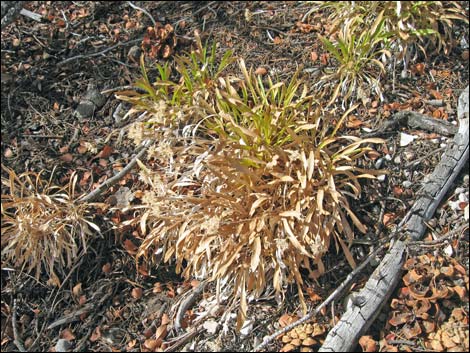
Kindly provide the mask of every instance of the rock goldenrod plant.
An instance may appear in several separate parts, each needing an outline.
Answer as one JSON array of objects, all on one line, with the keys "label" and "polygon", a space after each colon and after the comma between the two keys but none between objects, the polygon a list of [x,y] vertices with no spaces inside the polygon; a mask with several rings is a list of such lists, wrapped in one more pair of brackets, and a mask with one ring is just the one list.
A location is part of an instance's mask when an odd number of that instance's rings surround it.
[{"label": "rock goldenrod plant", "polygon": [[[425,54],[432,49],[446,53],[453,47],[453,22],[459,20],[468,23],[468,18],[459,1],[382,1],[378,2],[366,1],[326,1],[324,2],[316,2],[315,9],[327,9],[331,12],[329,18],[332,24],[332,32],[338,30],[346,23],[352,19],[356,19],[363,24],[358,30],[367,29],[375,20],[379,13],[383,13],[384,25],[384,30],[392,36],[391,40],[398,44],[401,52],[416,46]],[[430,44],[434,48],[429,48]]]},{"label": "rock goldenrod plant", "polygon": [[94,231],[99,232],[99,228],[87,217],[87,205],[74,202],[74,192],[76,177],[72,177],[69,183],[66,187],[53,186],[51,180],[44,180],[39,173],[26,172],[20,175],[2,165],[2,169],[8,174],[8,178],[1,178],[3,192],[1,196],[1,230],[2,258],[14,265],[28,272],[34,272],[37,280],[43,270],[48,274],[50,282],[55,285],[60,285],[60,280],[55,271],[62,272],[65,268],[69,268],[78,260],[77,256],[81,247],[86,249],[87,243]]},{"label": "rock goldenrod plant", "polygon": [[[413,54],[419,51],[425,55],[435,51],[447,54],[453,46],[454,42],[452,37],[454,21],[459,20],[469,23],[465,12],[457,1],[450,1],[444,2],[432,1],[326,1],[314,3],[312,11],[327,10],[331,26],[327,36],[319,36],[324,46],[339,65],[334,70],[321,78],[319,85],[327,88],[332,85],[335,89],[327,89],[326,94],[332,94],[331,103],[340,97],[344,100],[354,98],[365,101],[373,92],[381,98],[380,80],[385,71],[384,66],[391,56],[402,62],[405,70]],[[394,65],[389,65],[390,69],[394,69]]]},{"label": "rock goldenrod plant", "polygon": [[157,63],[156,68],[158,73],[154,82],[149,79],[143,56],[141,58],[141,66],[142,78],[137,81],[135,86],[146,92],[145,94],[126,92],[117,97],[133,104],[133,111],[144,111],[152,115],[151,121],[146,121],[152,125],[167,126],[177,124],[186,124],[190,122],[182,120],[189,118],[197,105],[198,100],[202,97],[206,100],[213,96],[214,88],[219,84],[218,80],[222,72],[234,61],[231,51],[227,51],[218,64],[216,56],[216,48],[215,43],[210,49],[202,44],[200,37],[196,33],[196,49],[184,56],[175,56],[175,64],[179,82],[171,81],[172,70],[168,62],[162,65]]},{"label": "rock goldenrod plant", "polygon": [[[350,136],[336,136],[341,124],[354,107],[349,110],[333,124],[333,119],[327,119],[318,104],[308,93],[308,89],[295,74],[288,83],[262,79],[248,70],[241,59],[238,66],[244,77],[238,79],[216,71],[217,78],[206,77],[205,82],[212,82],[211,88],[195,96],[182,79],[171,84],[172,90],[160,105],[171,106],[174,92],[186,92],[189,97],[182,99],[191,115],[179,121],[191,122],[192,135],[183,135],[179,125],[147,131],[157,143],[150,154],[151,162],[140,162],[142,180],[150,186],[142,198],[143,214],[134,221],[141,228],[142,240],[137,256],[152,261],[154,252],[163,252],[163,261],[175,260],[176,270],[186,277],[208,278],[217,284],[217,293],[227,295],[234,302],[239,300],[238,329],[242,326],[247,314],[248,297],[259,297],[267,288],[274,288],[277,298],[282,302],[287,284],[296,283],[304,310],[301,268],[307,269],[315,278],[325,271],[321,258],[333,243],[345,253],[352,266],[354,262],[348,248],[356,232],[365,232],[366,228],[351,209],[347,195],[358,197],[361,192],[360,178],[373,178],[377,171],[362,169],[357,162],[370,150],[367,143],[381,143],[380,139],[363,140]],[[188,68],[191,62],[179,59]]]},{"label": "rock goldenrod plant", "polygon": [[357,29],[359,25],[357,18],[348,19],[344,25],[340,30],[335,41],[331,41],[319,34],[319,37],[325,47],[338,64],[327,72],[319,81],[318,86],[324,86],[331,97],[329,104],[331,104],[339,97],[341,97],[343,104],[351,99],[355,101],[359,99],[365,103],[371,95],[377,95],[382,99],[382,91],[380,83],[381,79],[385,73],[385,69],[383,63],[379,60],[382,55],[390,56],[390,52],[383,46],[389,36],[384,31],[383,11],[379,15],[371,27],[363,30],[358,33]]}]

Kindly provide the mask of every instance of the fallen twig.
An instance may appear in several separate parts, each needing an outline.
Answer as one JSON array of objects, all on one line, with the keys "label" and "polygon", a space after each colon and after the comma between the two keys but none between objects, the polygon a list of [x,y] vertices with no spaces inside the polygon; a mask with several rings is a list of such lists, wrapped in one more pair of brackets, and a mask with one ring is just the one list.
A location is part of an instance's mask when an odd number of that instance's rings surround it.
[{"label": "fallen twig", "polygon": [[92,57],[99,56],[120,46],[124,46],[133,44],[142,41],[142,37],[137,39],[131,40],[127,42],[121,42],[114,45],[98,52],[87,54],[80,54],[64,60],[58,63],[57,65],[62,65],[75,60],[84,58],[88,58]]},{"label": "fallen twig", "polygon": [[105,94],[112,93],[120,91],[128,90],[132,90],[141,93],[147,93],[144,89],[134,86],[128,85],[124,85],[126,86],[122,86],[116,87],[102,91],[101,90],[101,94]]},{"label": "fallen twig", "polygon": [[184,315],[189,308],[190,307],[191,307],[197,298],[203,291],[207,283],[207,281],[203,281],[205,282],[202,282],[194,289],[192,291],[181,303],[179,306],[174,322],[174,327],[176,330],[180,330],[182,326],[181,322],[182,322]]},{"label": "fallen twig", "polygon": [[165,349],[164,352],[172,352],[177,351],[180,347],[202,331],[202,327],[197,327],[191,331],[179,337],[178,336],[178,341],[171,346]]},{"label": "fallen twig", "polygon": [[[191,15],[194,16],[198,13],[207,8],[218,2],[216,1],[212,1],[207,4],[201,7],[194,11],[193,11]],[[183,18],[173,23],[173,28],[181,22],[186,21],[190,18],[188,17],[184,18]]]},{"label": "fallen twig", "polygon": [[33,20],[37,22],[42,22],[42,15],[38,14],[23,8],[22,10],[21,8],[20,14]]},{"label": "fallen twig", "polygon": [[437,239],[429,241],[409,241],[406,246],[413,247],[433,247],[437,245],[441,245],[447,241],[448,239],[461,232],[469,228],[468,224],[464,224],[455,229],[449,231],[445,234]]},{"label": "fallen twig", "polygon": [[94,304],[86,304],[86,305],[79,309],[71,313],[60,318],[48,326],[47,329],[49,330],[58,326],[71,323],[72,322],[79,321],[81,315],[89,312],[94,308]]},{"label": "fallen twig", "polygon": [[103,191],[116,183],[126,174],[134,167],[137,162],[137,160],[141,158],[145,153],[150,145],[154,140],[147,140],[142,144],[142,148],[124,168],[118,173],[114,176],[112,178],[108,179],[87,195],[80,199],[79,198],[79,202],[91,202],[95,200],[99,196],[100,196]]},{"label": "fallen twig", "polygon": [[30,138],[37,138],[54,139],[63,139],[63,136],[51,135],[43,135],[27,134],[23,134],[20,136]]},{"label": "fallen twig", "polygon": [[141,11],[149,17],[152,22],[154,27],[156,26],[156,22],[153,17],[148,11],[133,4],[132,2],[128,1],[128,4],[133,8],[137,10]]},{"label": "fallen twig", "polygon": [[24,346],[20,339],[17,326],[17,312],[16,314],[17,308],[17,302],[16,297],[13,301],[12,320],[12,325],[14,337],[14,343],[20,352],[25,352],[27,351]]},{"label": "fallen twig", "polygon": [[446,136],[453,136],[458,130],[457,126],[453,125],[449,122],[444,120],[434,118],[417,112],[409,111],[399,111],[392,116],[392,118],[384,122],[383,125],[376,130],[366,134],[362,137],[372,137],[379,136],[389,131],[395,132],[397,127],[401,125],[407,125],[414,129],[421,129],[433,133],[437,133]]},{"label": "fallen twig", "polygon": [[424,103],[434,106],[444,106],[445,104],[443,100],[441,99],[435,99],[431,100],[423,100]]}]

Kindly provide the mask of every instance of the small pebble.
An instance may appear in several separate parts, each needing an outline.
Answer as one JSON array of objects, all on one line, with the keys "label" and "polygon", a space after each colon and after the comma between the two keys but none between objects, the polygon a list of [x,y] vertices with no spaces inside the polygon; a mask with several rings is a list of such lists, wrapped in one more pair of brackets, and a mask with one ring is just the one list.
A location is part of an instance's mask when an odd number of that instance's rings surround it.
[{"label": "small pebble", "polygon": [[463,49],[467,49],[469,48],[469,44],[466,39],[465,36],[462,36],[461,40],[460,41],[460,45],[462,48]]},{"label": "small pebble", "polygon": [[410,188],[412,186],[412,182],[408,180],[406,180],[402,183],[403,187],[408,188]]},{"label": "small pebble", "polygon": [[446,225],[448,220],[447,221],[447,217],[441,217],[439,220],[439,225],[442,227]]},{"label": "small pebble", "polygon": [[460,209],[460,206],[459,208],[460,201],[449,201],[448,203],[450,207],[453,211],[456,211]]},{"label": "small pebble", "polygon": [[469,58],[469,50],[466,50],[462,52],[461,56],[463,60],[463,61],[467,62]]},{"label": "small pebble", "polygon": [[68,352],[72,346],[72,345],[68,340],[64,339],[59,339],[56,344],[55,347],[55,351],[58,352]]},{"label": "small pebble", "polygon": [[405,151],[404,156],[407,161],[410,161],[414,159],[415,158],[415,154],[412,152],[406,152]]},{"label": "small pebble", "polygon": [[383,158],[379,158],[375,163],[375,167],[376,169],[380,169],[383,164],[384,160]]},{"label": "small pebble", "polygon": [[468,202],[468,195],[467,195],[464,193],[460,193],[458,197],[459,202]]},{"label": "small pebble", "polygon": [[449,244],[443,248],[444,253],[448,256],[451,257],[453,254],[453,249],[451,244]]},{"label": "small pebble", "polygon": [[384,174],[380,175],[376,178],[380,181],[384,181],[386,177],[386,175],[382,175]]}]

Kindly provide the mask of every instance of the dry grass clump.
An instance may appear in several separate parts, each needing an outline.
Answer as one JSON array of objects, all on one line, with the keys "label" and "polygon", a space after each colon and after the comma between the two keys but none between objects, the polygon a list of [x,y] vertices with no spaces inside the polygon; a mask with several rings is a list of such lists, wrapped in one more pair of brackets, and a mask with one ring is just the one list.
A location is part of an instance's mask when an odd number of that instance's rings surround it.
[{"label": "dry grass clump", "polygon": [[[345,192],[358,196],[362,190],[357,178],[371,177],[374,172],[364,171],[354,166],[356,160],[370,149],[359,146],[363,143],[380,141],[355,141],[351,136],[352,143],[345,145],[349,138],[325,139],[319,149],[313,140],[303,138],[281,147],[268,147],[246,150],[244,144],[220,140],[212,151],[201,155],[204,159],[185,165],[194,171],[190,177],[189,169],[184,178],[176,179],[168,174],[157,183],[152,181],[154,188],[147,192],[143,200],[147,210],[140,221],[143,232],[148,231],[141,245],[138,256],[149,256],[157,249],[165,249],[164,261],[175,258],[177,272],[183,271],[183,275],[188,278],[193,276],[215,280],[220,287],[234,288],[235,296],[241,299],[241,309],[240,325],[246,313],[246,298],[248,294],[258,297],[269,286],[273,286],[278,299],[282,299],[287,284],[296,283],[303,304],[301,268],[306,268],[316,278],[324,272],[321,257],[328,249],[333,238],[337,248],[342,248],[353,267],[355,262],[347,249],[355,235],[349,223],[349,218],[360,232],[365,232],[366,228],[354,214],[349,205]],[[257,167],[247,161],[257,161]],[[265,156],[258,160],[256,154]]]},{"label": "dry grass clump", "polygon": [[18,175],[12,170],[1,165],[8,174],[8,178],[2,178],[2,186],[7,190],[1,197],[1,230],[2,258],[10,262],[16,267],[20,267],[28,272],[35,271],[35,278],[39,278],[42,268],[46,271],[52,284],[60,286],[60,280],[55,271],[62,272],[66,267],[70,268],[77,260],[78,251],[80,247],[86,248],[87,242],[92,234],[92,229],[99,232],[99,228],[93,223],[87,219],[86,212],[87,204],[77,204],[73,200],[76,178],[72,178],[68,186],[62,187],[52,185],[51,180],[47,181],[41,178],[41,173],[35,173],[29,172]]},{"label": "dry grass clump", "polygon": [[[361,192],[360,178],[372,178],[377,171],[359,169],[357,161],[372,149],[366,143],[381,143],[380,139],[363,140],[350,136],[337,136],[337,132],[345,118],[354,108],[347,111],[342,117],[327,118],[296,74],[288,83],[262,79],[247,69],[241,59],[239,65],[243,78],[237,79],[217,73],[217,80],[209,79],[204,82],[215,82],[204,94],[193,94],[184,101],[192,116],[179,121],[191,122],[190,134],[184,134],[177,126],[148,130],[146,134],[153,134],[156,143],[150,155],[151,162],[141,164],[141,179],[150,186],[142,199],[143,215],[134,221],[140,227],[143,237],[137,257],[151,260],[155,252],[164,252],[163,261],[176,261],[176,270],[186,277],[208,278],[216,282],[219,294],[233,292],[232,301],[240,300],[237,328],[241,327],[246,317],[248,297],[259,297],[267,288],[274,288],[277,298],[282,301],[287,285],[295,282],[304,308],[301,269],[305,268],[316,278],[325,271],[321,258],[329,248],[331,241],[343,250],[353,267],[355,263],[347,248],[354,237],[353,225],[360,232],[367,230],[351,209],[346,194],[357,198]],[[175,84],[164,104],[169,107],[174,93],[188,89],[183,78]]]}]

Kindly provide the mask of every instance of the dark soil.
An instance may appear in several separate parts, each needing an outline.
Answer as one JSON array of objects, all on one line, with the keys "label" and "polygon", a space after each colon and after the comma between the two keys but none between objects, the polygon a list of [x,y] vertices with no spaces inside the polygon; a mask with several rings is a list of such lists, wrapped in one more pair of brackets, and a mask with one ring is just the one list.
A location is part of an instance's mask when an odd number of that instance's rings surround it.
[{"label": "dark soil", "polygon": [[[28,9],[44,16],[41,24],[22,16],[2,31],[1,56],[1,142],[2,164],[19,174],[25,171],[42,171],[60,185],[65,185],[74,170],[81,181],[89,171],[94,176],[79,185],[79,193],[86,193],[101,182],[112,176],[116,165],[126,165],[136,148],[121,132],[129,122],[119,121],[113,116],[120,102],[110,93],[104,94],[105,104],[81,115],[76,112],[92,84],[99,92],[131,84],[140,76],[139,64],[132,53],[141,42],[147,27],[152,25],[150,18],[123,1],[97,2],[36,1],[27,5]],[[214,333],[196,319],[206,311],[215,289],[210,285],[188,315],[186,332],[194,332],[190,337],[170,329],[163,339],[164,345],[152,346],[155,333],[166,313],[172,321],[180,302],[191,285],[174,273],[172,265],[138,271],[125,241],[132,238],[132,229],[120,231],[113,225],[133,215],[117,212],[97,214],[95,220],[101,229],[101,235],[89,244],[87,253],[62,274],[60,288],[49,285],[46,277],[36,279],[2,259],[1,351],[18,351],[17,339],[30,351],[55,351],[60,338],[67,340],[72,351],[162,351],[168,349],[191,351],[249,351],[280,326],[279,319],[283,314],[301,315],[295,288],[290,289],[284,304],[280,308],[271,296],[252,303],[248,317],[254,326],[244,335],[235,334],[233,319],[227,319]],[[311,5],[307,2],[136,1],[135,5],[146,9],[158,23],[173,25],[178,43],[168,59],[156,58],[161,63],[191,49],[195,30],[200,31],[203,41],[216,44],[220,58],[228,49],[254,69],[262,68],[278,80],[288,80],[297,70],[308,84],[313,86],[325,69],[335,64],[326,57],[317,36],[326,20],[317,15],[304,17]],[[342,133],[360,136],[366,128],[375,129],[396,110],[409,109],[456,123],[457,98],[468,83],[468,38],[468,27],[457,24],[455,30],[456,47],[447,55],[432,55],[415,61],[427,65],[424,74],[412,64],[405,80],[389,71],[385,81],[384,102],[372,97],[353,114],[361,124],[348,123]],[[386,180],[365,181],[363,196],[352,205],[368,228],[367,241],[353,245],[352,252],[358,261],[366,255],[376,239],[382,237],[409,209],[423,180],[437,164],[448,139],[403,128],[403,132],[418,134],[419,138],[407,146],[400,147],[398,130],[388,136],[381,167],[391,171]],[[455,190],[437,212],[430,226],[430,235],[443,235],[467,222],[464,217],[465,201],[468,208],[468,167],[456,181]],[[351,271],[343,255],[332,249],[325,259],[326,274],[316,283],[306,277],[305,290],[312,287],[323,300]],[[421,253],[444,254],[465,266],[467,279],[467,298],[455,304],[468,308],[468,227],[452,238],[459,245],[446,253],[446,244],[417,250],[411,257]],[[394,330],[387,323],[387,308],[369,333],[378,341]],[[102,195],[100,202],[104,202],[122,186],[136,189],[138,176],[136,171]],[[104,146],[113,146],[112,155],[104,163],[97,156]],[[356,280],[355,289],[360,288],[372,271],[372,267]],[[223,315],[223,307],[205,319],[217,322]],[[335,303],[334,312],[338,318],[344,309],[342,303]],[[319,320],[331,326],[331,310]],[[283,344],[280,340],[270,345],[269,350],[280,350]],[[461,207],[452,206],[461,193],[463,198]],[[96,148],[80,152],[80,148],[88,144]],[[443,100],[442,106],[433,105],[434,100]],[[341,106],[330,108],[341,115]],[[308,302],[312,307],[318,303],[313,298]],[[70,320],[57,321],[68,316]]]}]

